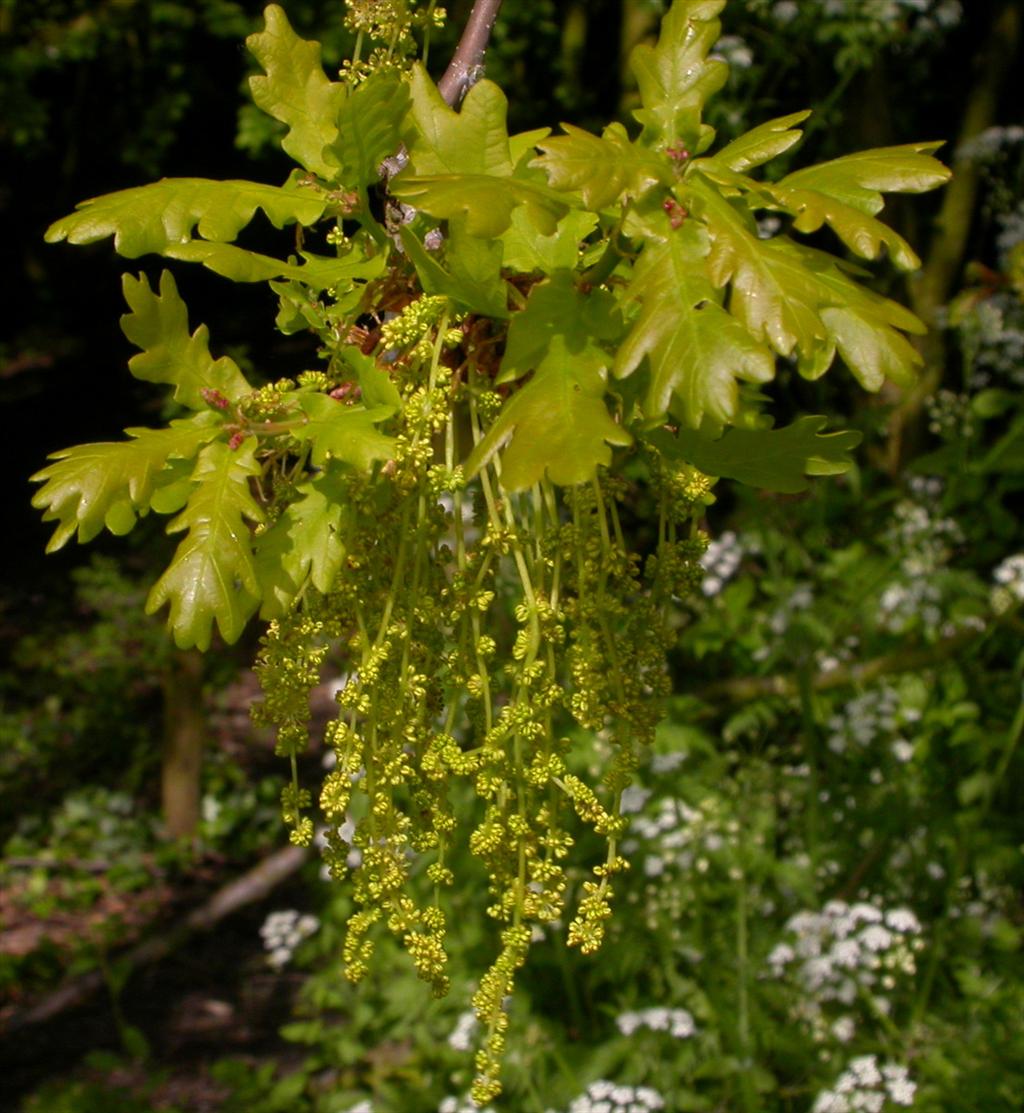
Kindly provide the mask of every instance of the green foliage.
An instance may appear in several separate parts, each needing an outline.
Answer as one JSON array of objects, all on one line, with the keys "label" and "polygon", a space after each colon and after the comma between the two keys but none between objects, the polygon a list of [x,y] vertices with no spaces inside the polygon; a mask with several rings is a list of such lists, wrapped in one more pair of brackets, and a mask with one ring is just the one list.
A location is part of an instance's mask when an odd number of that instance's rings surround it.
[{"label": "green foliage", "polygon": [[[536,937],[567,921],[567,944],[588,955],[600,948],[626,875],[624,793],[649,753],[668,686],[673,603],[694,591],[707,538],[698,528],[718,476],[776,491],[803,490],[807,476],[845,472],[857,434],[821,435],[826,419],[807,415],[776,431],[761,386],[776,378],[778,356],[813,380],[839,357],[867,390],[910,381],[919,358],[903,334],[923,327],[909,311],[863,286],[853,265],[789,236],[830,226],[855,254],[914,266],[911,248],[877,220],[883,191],[921,192],[949,177],[926,143],[865,153],[771,180],[746,174],[797,142],[802,113],[780,118],[708,155],[716,133],[702,118],[728,67],[711,56],[724,0],[676,0],[655,43],[634,49],[640,134],[613,123],[598,136],[573,127],[508,136],[506,96],[491,81],[476,81],[458,110],[445,103],[420,63],[403,72],[416,27],[430,26],[436,9],[350,6],[349,26],[381,44],[329,81],[316,44],[299,40],[276,5],[249,44],[265,72],[250,83],[256,105],[285,126],[282,147],[299,165],[284,187],[174,178],[90,201],[50,228],[47,239],[86,243],[109,236],[128,259],[150,251],[203,265],[233,281],[270,283],[282,333],[312,332],[321,366],[256,389],[229,358],[212,359],[205,327],[189,334],[186,310],[169,275],[155,295],[145,280],[126,279],[125,335],[142,350],[128,365],[137,378],[169,384],[194,415],[121,444],[71,449],[38,474],[37,504],[59,523],[51,548],[101,531],[126,532],[143,513],[176,514],[167,530],[186,535],[146,603],[151,612],[166,605],[177,645],[209,647],[216,628],[231,643],[257,611],[270,620],[257,665],[265,696],[258,717],[278,729],[278,750],[293,766],[280,803],[296,845],[313,841],[312,795],[298,783],[298,756],[308,743],[309,696],[330,647],[343,645],[351,666],[326,737],[337,763],[319,790],[331,875],[348,877],[352,846],[361,853],[341,955],[349,979],[364,978],[381,937],[394,936],[437,997],[449,991],[447,890],[484,874],[497,946],[472,998],[484,1031],[471,1093],[479,1105],[498,1096],[511,997]],[[233,244],[260,208],[276,229],[295,224],[295,254],[282,261]],[[598,732],[605,741],[604,777],[595,788],[575,740]],[[651,536],[642,555],[622,527],[635,504],[648,516]],[[762,239],[757,214],[786,217],[787,231]],[[769,1091],[772,1079],[749,1073],[736,1093]],[[743,1047],[717,1057],[719,1075],[732,1072]],[[700,1109],[695,1078],[677,1099]],[[569,855],[577,841],[586,849],[587,873]]]}]

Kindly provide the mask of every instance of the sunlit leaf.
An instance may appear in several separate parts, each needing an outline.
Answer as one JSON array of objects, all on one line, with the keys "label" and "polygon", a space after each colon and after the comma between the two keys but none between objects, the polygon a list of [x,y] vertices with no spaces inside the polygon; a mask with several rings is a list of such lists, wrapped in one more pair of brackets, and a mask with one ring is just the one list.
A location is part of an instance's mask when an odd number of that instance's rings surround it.
[{"label": "sunlit leaf", "polygon": [[728,144],[706,161],[720,164],[734,171],[741,173],[770,161],[790,148],[802,137],[802,132],[793,126],[804,121],[811,114],[808,109],[771,120],[750,130]]},{"label": "sunlit leaf", "polygon": [[138,515],[147,511],[156,490],[171,461],[191,460],[202,446],[218,436],[222,425],[211,412],[186,420],[174,421],[165,429],[129,428],[127,441],[87,444],[62,450],[51,455],[53,462],[32,476],[32,481],[45,483],[32,498],[33,506],[45,510],[43,521],[57,521],[58,525],[47,547],[48,553],[60,549],[76,532],[79,543],[88,542],[106,528],[116,534],[125,533],[133,526]]},{"label": "sunlit leaf", "polygon": [[209,648],[214,621],[227,642],[235,642],[259,604],[259,584],[254,563],[250,523],[262,522],[263,512],[250,491],[250,480],[260,474],[260,466],[253,456],[258,443],[252,437],[235,451],[221,441],[209,445],[200,452],[192,478],[194,489],[183,512],[168,525],[168,533],[187,531],[169,566],[150,591],[146,606],[147,614],[169,605],[169,623],[177,646]]},{"label": "sunlit leaf", "polygon": [[297,403],[308,420],[291,431],[297,440],[310,443],[312,464],[321,467],[334,460],[350,464],[362,470],[368,470],[375,460],[387,459],[393,452],[393,440],[381,433],[374,427],[391,414],[390,409],[382,407],[368,409],[361,405],[349,405],[320,393],[298,395]]},{"label": "sunlit leaf", "polygon": [[384,253],[368,258],[357,248],[338,258],[319,256],[304,252],[300,253],[302,263],[287,262],[226,244],[191,241],[167,249],[165,254],[171,258],[200,263],[216,273],[237,282],[254,282],[285,278],[303,283],[317,292],[343,284],[347,287],[353,279],[366,280],[380,275],[388,264]]},{"label": "sunlit leaf", "polygon": [[409,228],[401,229],[401,239],[423,287],[428,294],[447,296],[463,308],[495,318],[508,318],[506,285],[501,276],[502,250],[500,241],[490,241],[464,234],[458,219],[451,223],[445,243],[444,264],[428,251]]},{"label": "sunlit leaf", "polygon": [[648,149],[633,144],[621,124],[612,123],[600,137],[568,124],[563,124],[564,135],[549,138],[538,144],[544,153],[531,164],[544,170],[552,187],[564,191],[579,191],[587,208],[597,211],[618,202],[620,198],[638,197],[658,181],[668,181],[669,171],[667,161],[654,155]]},{"label": "sunlit leaf", "polygon": [[252,219],[257,210],[262,210],[277,229],[292,223],[311,225],[321,218],[330,201],[306,187],[295,185],[278,187],[237,180],[220,181],[194,178],[164,179],[148,185],[109,194],[80,203],[74,212],[50,225],[44,237],[51,243],[67,239],[70,244],[87,244],[113,235],[115,250],[131,259],[149,252],[162,253],[168,246],[188,242],[197,229],[200,237],[215,242],[231,242]]},{"label": "sunlit leaf", "polygon": [[725,0],[677,0],[663,18],[658,43],[652,46],[643,42],[635,47],[630,57],[630,64],[639,86],[642,107],[633,114],[644,126],[645,142],[667,145],[682,143],[692,155],[700,153],[713,138],[713,130],[700,122],[701,112],[707,99],[723,86],[728,76],[728,64],[707,56],[720,35],[720,25],[717,16],[725,6]]},{"label": "sunlit leaf", "polygon": [[321,45],[317,42],[303,40],[295,34],[282,8],[271,3],[264,11],[266,26],[264,31],[250,35],[246,41],[248,48],[265,71],[265,75],[251,76],[249,82],[253,101],[263,111],[287,125],[288,131],[281,141],[281,148],[305,168],[329,180],[337,173],[337,163],[324,157],[325,148],[337,137],[336,121],[346,88],[327,79],[321,64]]},{"label": "sunlit leaf", "polygon": [[930,142],[867,150],[798,170],[781,179],[776,185],[784,189],[810,190],[829,195],[869,215],[876,215],[884,206],[883,192],[923,192],[936,188],[950,179],[951,171],[929,154],[943,144]]},{"label": "sunlit leaf", "polygon": [[381,163],[401,149],[402,125],[409,107],[410,97],[407,84],[393,73],[379,70],[346,96],[342,103],[338,120],[338,136],[329,151],[341,166],[340,179],[347,186],[358,189],[379,179]]},{"label": "sunlit leaf", "polygon": [[231,402],[250,392],[251,388],[233,360],[226,356],[214,360],[209,351],[209,334],[205,325],[201,325],[191,335],[188,330],[187,310],[170,273],[165,271],[161,273],[159,295],[153,292],[146,277],[123,276],[123,291],[132,312],[121,317],[121,327],[128,340],[143,350],[128,361],[129,371],[143,381],[173,384],[175,400],[195,409],[204,408],[207,404],[203,391],[214,391]]},{"label": "sunlit leaf", "polygon": [[650,364],[650,381],[644,405],[645,416],[653,419],[670,411],[687,424],[697,429],[707,415],[720,424],[730,422],[736,418],[739,396],[738,381],[763,383],[775,376],[775,356],[719,304],[719,295],[705,274],[705,257],[708,249],[707,238],[691,222],[660,245],[649,244],[640,258],[627,297],[640,303],[640,311],[616,357],[615,374],[621,377],[633,373],[646,356]]}]

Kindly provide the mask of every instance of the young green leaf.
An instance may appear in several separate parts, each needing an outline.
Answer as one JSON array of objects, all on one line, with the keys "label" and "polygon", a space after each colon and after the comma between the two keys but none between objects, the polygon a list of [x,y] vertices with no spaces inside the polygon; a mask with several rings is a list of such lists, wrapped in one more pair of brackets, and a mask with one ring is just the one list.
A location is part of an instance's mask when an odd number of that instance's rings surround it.
[{"label": "young green leaf", "polygon": [[805,416],[780,429],[751,430],[738,428],[729,429],[717,440],[709,440],[693,430],[681,429],[675,435],[662,428],[645,433],[642,439],[670,458],[683,460],[709,475],[733,479],[751,486],[782,493],[797,493],[808,488],[808,476],[842,474],[854,464],[849,454],[861,441],[861,433],[854,431],[842,431],[829,434],[820,434],[828,419],[822,416]]},{"label": "young green leaf", "polygon": [[723,86],[728,76],[728,65],[720,60],[708,58],[708,53],[719,37],[720,24],[716,17],[725,6],[725,0],[676,0],[663,19],[657,45],[639,44],[631,54],[630,65],[638,82],[642,107],[633,114],[644,127],[643,140],[648,145],[671,146],[681,144],[692,154],[700,153],[712,141],[714,130],[700,122],[701,112],[707,99]]},{"label": "young green leaf", "polygon": [[559,341],[564,351],[574,357],[592,350],[600,354],[599,343],[616,340],[623,331],[622,318],[614,297],[607,291],[595,289],[585,293],[576,287],[572,272],[558,271],[547,280],[534,286],[524,309],[514,314],[510,324],[498,382],[508,382],[542,365],[553,345]]},{"label": "young green leaf", "polygon": [[720,297],[706,276],[704,258],[709,247],[701,228],[690,221],[661,244],[648,243],[637,264],[627,297],[640,302],[640,312],[616,356],[615,373],[619,378],[633,373],[646,355],[650,362],[650,380],[643,409],[651,420],[670,411],[690,427],[699,428],[706,415],[719,423],[729,423],[736,419],[739,396],[738,380],[757,383],[768,382],[775,374],[775,356],[719,304]]},{"label": "young green leaf", "polygon": [[338,135],[329,152],[341,167],[340,180],[346,186],[359,190],[380,179],[380,165],[400,149],[402,141],[402,126],[409,108],[410,100],[408,85],[393,73],[378,70],[356,89],[349,91],[342,103],[338,120]]},{"label": "young green leaf", "polygon": [[827,223],[849,249],[862,258],[873,260],[878,258],[884,245],[896,266],[903,270],[912,270],[920,267],[920,260],[906,240],[895,231],[873,217],[835,198],[814,190],[785,188],[781,186],[767,186],[766,190],[781,206],[795,216],[792,228],[805,233],[814,233]]},{"label": "young green leaf", "polygon": [[624,127],[618,123],[611,123],[599,137],[569,124],[562,124],[565,135],[553,137],[537,144],[544,153],[530,164],[544,169],[552,188],[563,191],[580,191],[585,206],[592,211],[598,211],[616,203],[622,198],[639,197],[659,181],[669,183],[670,169],[666,160],[631,142]]},{"label": "young green leaf", "polygon": [[172,275],[166,271],[161,274],[159,296],[153,292],[146,277],[123,276],[123,291],[132,312],[121,317],[121,328],[128,339],[143,351],[129,359],[128,368],[136,378],[150,382],[174,384],[174,400],[197,410],[207,407],[204,391],[214,391],[230,401],[235,401],[252,390],[238,367],[227,355],[214,360],[209,351],[209,334],[205,325],[200,325],[192,335],[188,330],[187,308],[178,294]]},{"label": "young green leaf", "polygon": [[400,229],[402,243],[426,293],[448,297],[465,309],[490,317],[505,318],[509,317],[507,287],[501,276],[502,250],[500,241],[491,241],[468,235],[463,229],[461,219],[451,221],[445,245],[445,267],[429,253],[413,232],[407,226]]},{"label": "young green leaf", "polygon": [[188,530],[172,561],[151,590],[146,603],[146,613],[154,613],[165,605],[169,605],[169,623],[177,646],[209,648],[214,620],[226,642],[235,642],[259,604],[260,588],[256,571],[249,523],[260,523],[264,514],[250,491],[250,479],[260,475],[261,467],[254,457],[257,441],[252,437],[235,451],[221,441],[209,445],[201,451],[192,476],[194,489],[183,512],[168,525],[169,534]]},{"label": "young green leaf", "polygon": [[929,153],[941,146],[940,142],[928,142],[868,150],[795,171],[776,183],[782,189],[811,190],[825,194],[874,217],[884,206],[883,192],[926,192],[949,181],[952,172]]},{"label": "young green leaf", "polygon": [[255,562],[262,595],[261,618],[267,620],[282,617],[308,581],[322,594],[330,590],[341,568],[345,555],[344,531],[348,517],[344,488],[333,471],[329,470],[298,486],[295,500],[286,507],[271,527],[256,538]]},{"label": "young green leaf", "polygon": [[410,84],[411,107],[404,135],[410,161],[409,176],[457,174],[480,174],[504,177],[512,176],[514,166],[510,152],[506,121],[508,104],[505,95],[498,86],[487,80],[481,80],[469,90],[458,112],[445,103],[434,83],[420,64],[413,67]]},{"label": "young green leaf", "polygon": [[32,505],[45,511],[42,520],[59,522],[46,551],[58,551],[76,532],[79,543],[86,543],[106,528],[116,534],[127,533],[135,523],[137,515],[146,512],[170,462],[193,459],[201,447],[220,435],[221,424],[211,411],[190,419],[174,421],[165,429],[130,428],[125,431],[132,440],[80,445],[51,454],[50,459],[54,461],[31,477],[31,481],[45,483],[32,498]]},{"label": "young green leaf", "polygon": [[311,461],[316,468],[326,466],[331,459],[346,463],[362,470],[368,470],[375,460],[387,459],[393,453],[393,440],[375,430],[375,425],[388,417],[392,411],[384,406],[368,409],[361,405],[348,405],[321,393],[299,394],[296,401],[308,420],[291,431],[298,441],[309,441],[311,448]]},{"label": "young green leaf", "polygon": [[66,239],[73,244],[87,244],[113,235],[115,251],[131,259],[150,252],[163,253],[168,246],[188,242],[197,226],[200,237],[217,242],[231,241],[251,220],[259,208],[277,229],[291,223],[314,225],[331,203],[328,198],[297,185],[277,187],[238,180],[220,181],[194,178],[166,179],[144,186],[120,191],[81,202],[73,213],[51,224],[44,237],[49,244]]},{"label": "young green leaf", "polygon": [[249,83],[254,103],[267,114],[287,125],[288,131],[281,141],[282,148],[304,168],[331,181],[339,169],[334,159],[325,157],[325,150],[337,137],[337,118],[345,93],[345,87],[328,79],[321,66],[321,45],[317,42],[304,40],[295,34],[282,8],[274,3],[265,8],[265,30],[249,36],[245,44],[265,71],[265,76],[250,76]]},{"label": "young green leaf", "polygon": [[598,223],[598,215],[579,209],[570,210],[551,236],[540,235],[521,208],[511,214],[510,227],[500,236],[504,251],[503,264],[512,270],[526,275],[537,270],[545,274],[552,274],[558,270],[573,270],[579,261],[580,246]]},{"label": "young green leaf", "polygon": [[191,241],[184,244],[171,246],[164,253],[171,258],[200,263],[221,276],[237,282],[255,282],[286,278],[303,283],[317,293],[325,289],[341,286],[348,288],[354,280],[366,281],[383,273],[388,262],[385,253],[367,257],[358,245],[345,255],[335,258],[301,252],[302,264],[286,262],[228,244]]},{"label": "young green leaf", "polygon": [[799,141],[803,133],[793,126],[810,117],[810,110],[805,110],[771,120],[750,130],[728,144],[712,156],[694,165],[706,162],[718,164],[738,173],[744,173],[750,169],[764,164],[783,153]]},{"label": "young green leaf", "polygon": [[507,491],[523,490],[547,477],[556,484],[569,485],[590,481],[599,467],[611,464],[611,446],[632,444],[632,436],[610,417],[605,401],[607,357],[593,346],[583,353],[570,353],[561,336],[555,336],[544,360],[530,381],[513,394],[466,462],[467,474],[473,475],[501,449],[501,485]]}]

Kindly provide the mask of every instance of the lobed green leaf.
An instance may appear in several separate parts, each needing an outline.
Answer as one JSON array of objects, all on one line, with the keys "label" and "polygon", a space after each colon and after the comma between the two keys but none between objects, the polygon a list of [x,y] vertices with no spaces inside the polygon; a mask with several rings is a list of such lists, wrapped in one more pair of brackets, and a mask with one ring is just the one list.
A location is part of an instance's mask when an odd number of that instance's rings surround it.
[{"label": "lobed green leaf", "polygon": [[250,481],[262,472],[255,458],[256,438],[250,438],[235,451],[223,442],[215,442],[202,449],[191,477],[193,488],[184,511],[167,526],[170,533],[187,531],[170,565],[150,591],[145,607],[148,614],[169,606],[169,624],[176,644],[181,648],[197,647],[206,650],[210,645],[214,621],[227,643],[236,641],[260,602],[260,586],[254,561],[250,524],[262,522],[264,516],[250,489]]},{"label": "lobed green leaf", "polygon": [[293,222],[307,226],[319,220],[331,202],[328,198],[298,184],[277,187],[238,180],[221,181],[193,178],[169,179],[83,201],[73,213],[51,224],[44,237],[49,244],[67,239],[70,244],[87,244],[113,235],[115,251],[131,259],[150,252],[162,253],[170,246],[188,242],[196,229],[202,239],[228,243],[251,221],[257,210],[262,210],[277,229]]},{"label": "lobed green leaf", "polygon": [[246,40],[247,47],[265,71],[265,75],[249,77],[249,86],[254,103],[264,112],[285,124],[289,129],[281,141],[283,150],[306,169],[331,181],[338,171],[337,161],[326,150],[338,136],[337,119],[345,94],[345,87],[328,79],[321,65],[321,47],[318,42],[304,40],[295,34],[283,9],[274,3],[264,10],[265,30],[251,35]]},{"label": "lobed green leaf", "polygon": [[301,442],[310,442],[311,460],[315,467],[324,467],[333,459],[368,471],[374,461],[388,459],[393,453],[393,439],[378,432],[375,426],[392,414],[393,408],[380,406],[369,409],[361,405],[349,405],[321,393],[299,394],[296,401],[308,420],[292,430],[292,435]]},{"label": "lobed green leaf", "polygon": [[701,124],[701,113],[706,99],[723,87],[728,75],[728,65],[720,60],[707,57],[719,36],[720,26],[717,16],[725,6],[725,0],[677,0],[663,18],[657,45],[640,44],[632,50],[630,64],[639,86],[642,107],[633,114],[644,127],[643,139],[649,145],[684,145],[693,155],[707,148],[713,137],[713,129]]},{"label": "lobed green leaf", "polygon": [[681,429],[674,434],[663,428],[644,433],[643,440],[670,458],[684,460],[708,475],[733,479],[750,486],[782,493],[797,493],[809,487],[808,476],[843,474],[854,465],[849,453],[860,443],[861,434],[853,430],[820,434],[828,419],[822,416],[804,416],[784,428],[755,430],[736,428],[728,430],[717,440],[709,440],[693,430]]},{"label": "lobed green leaf", "polygon": [[617,122],[606,128],[600,137],[569,124],[562,124],[565,135],[553,137],[537,144],[544,153],[530,164],[544,169],[552,188],[563,191],[580,191],[585,205],[589,210],[598,211],[616,203],[622,198],[640,197],[657,182],[669,183],[669,168],[666,160],[631,142],[624,127]]},{"label": "lobed green leaf", "polygon": [[652,420],[670,411],[687,425],[697,429],[707,416],[719,424],[733,422],[738,414],[739,380],[761,384],[775,377],[775,356],[719,304],[720,296],[707,277],[704,258],[708,250],[707,236],[691,221],[661,244],[647,244],[637,265],[626,297],[640,302],[640,311],[616,357],[615,374],[620,377],[632,374],[646,356],[650,362],[650,379],[643,408],[646,417]]},{"label": "lobed green leaf", "polygon": [[125,297],[132,311],[121,318],[121,328],[127,338],[142,351],[127,362],[130,372],[141,381],[173,384],[175,400],[197,411],[208,406],[203,391],[214,391],[233,402],[252,390],[234,361],[225,355],[214,361],[209,351],[209,334],[205,325],[201,325],[191,335],[188,330],[187,308],[179,295],[172,275],[165,270],[160,277],[159,295],[153,292],[145,275],[136,278],[126,274],[122,281]]},{"label": "lobed green leaf", "polygon": [[174,422],[160,430],[133,428],[126,430],[129,441],[86,444],[65,449],[49,456],[53,462],[32,476],[31,481],[45,484],[34,495],[31,505],[44,510],[43,520],[59,523],[47,546],[47,553],[58,550],[77,533],[79,543],[89,542],[105,528],[118,535],[129,532],[139,515],[147,512],[162,483],[175,476],[171,462],[192,460],[201,448],[219,435],[222,423],[210,412]]}]

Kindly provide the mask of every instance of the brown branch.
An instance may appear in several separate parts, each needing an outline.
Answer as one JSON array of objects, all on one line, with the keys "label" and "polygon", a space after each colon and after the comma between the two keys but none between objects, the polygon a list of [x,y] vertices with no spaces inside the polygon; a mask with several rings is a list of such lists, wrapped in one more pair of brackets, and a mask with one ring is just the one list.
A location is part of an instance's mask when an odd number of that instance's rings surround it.
[{"label": "brown branch", "polygon": [[[937,664],[950,658],[985,632],[968,627],[930,647],[913,650],[902,650],[849,666],[841,666],[811,677],[811,690],[821,691],[867,684],[887,674],[911,671]],[[707,685],[697,693],[700,699],[710,702],[742,703],[755,699],[775,696],[794,698],[801,694],[798,680],[781,675],[767,677],[741,677],[724,680]]]},{"label": "brown branch", "polygon": [[[121,958],[134,968],[152,963],[165,957],[195,933],[210,929],[226,917],[246,906],[262,900],[279,884],[296,872],[307,859],[308,853],[305,849],[289,846],[274,853],[241,876],[224,886],[175,925],[157,935],[138,944]],[[69,981],[30,1006],[0,1019],[0,1034],[5,1036],[21,1028],[48,1020],[68,1009],[80,1005],[104,986],[104,974],[99,970],[94,970]]]},{"label": "brown branch", "polygon": [[468,90],[482,76],[482,66],[492,31],[503,0],[475,0],[456,50],[444,74],[438,82],[438,87],[445,102],[456,108]]}]

